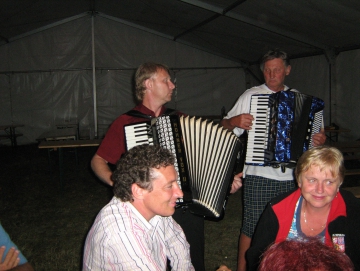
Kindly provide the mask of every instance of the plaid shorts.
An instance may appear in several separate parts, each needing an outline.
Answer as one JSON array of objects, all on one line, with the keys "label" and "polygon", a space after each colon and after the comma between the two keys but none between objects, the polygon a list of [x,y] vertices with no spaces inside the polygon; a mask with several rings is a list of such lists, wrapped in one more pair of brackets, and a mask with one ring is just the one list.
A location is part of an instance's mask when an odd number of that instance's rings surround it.
[{"label": "plaid shorts", "polygon": [[252,237],[257,223],[260,217],[268,202],[274,197],[278,195],[289,191],[295,189],[295,180],[283,181],[279,181],[253,175],[247,175],[244,181],[244,211],[242,227],[241,232],[247,236]]}]

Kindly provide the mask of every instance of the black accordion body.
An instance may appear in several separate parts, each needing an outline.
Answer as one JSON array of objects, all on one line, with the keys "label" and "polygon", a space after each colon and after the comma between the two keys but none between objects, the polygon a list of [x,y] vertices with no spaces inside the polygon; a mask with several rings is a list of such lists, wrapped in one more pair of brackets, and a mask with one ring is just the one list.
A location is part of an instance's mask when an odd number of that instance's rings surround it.
[{"label": "black accordion body", "polygon": [[178,206],[187,205],[190,210],[197,214],[209,217],[218,218],[222,216],[230,188],[233,178],[233,171],[240,146],[240,142],[236,136],[231,132],[208,120],[194,117],[186,117],[175,115],[165,115],[152,120],[151,122],[143,122],[124,126],[127,150],[139,144],[158,144],[163,147],[169,149],[175,156],[175,168],[178,173],[178,183],[184,194],[183,198],[178,200]]},{"label": "black accordion body", "polygon": [[245,164],[250,165],[259,165],[279,167],[279,166],[294,167],[298,159],[302,153],[312,147],[312,135],[319,132],[322,126],[323,120],[323,115],[324,101],[315,97],[291,91],[282,91],[272,94],[263,94],[253,95],[251,99],[251,104],[250,113],[254,118],[252,129],[248,131],[248,137]]}]

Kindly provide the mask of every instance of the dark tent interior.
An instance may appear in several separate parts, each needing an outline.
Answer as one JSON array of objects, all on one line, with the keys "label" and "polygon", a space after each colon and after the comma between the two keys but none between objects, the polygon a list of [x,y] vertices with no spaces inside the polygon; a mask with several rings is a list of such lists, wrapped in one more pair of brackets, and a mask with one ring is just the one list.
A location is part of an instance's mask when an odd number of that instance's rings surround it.
[{"label": "dark tent interior", "polygon": [[[116,117],[134,107],[133,82],[134,71],[142,62],[151,61],[167,64],[176,87],[171,101],[166,105],[191,115],[217,118],[231,109],[237,99],[246,89],[263,83],[263,76],[259,68],[259,58],[270,49],[279,48],[290,54],[291,72],[285,81],[286,85],[303,93],[321,98],[325,101],[324,125],[338,128],[341,132],[327,133],[329,143],[340,146],[345,155],[348,172],[346,186],[359,185],[360,165],[359,161],[360,137],[360,1],[356,0],[85,0],[0,0],[0,143],[2,168],[0,189],[2,209],[0,213],[1,222],[38,270],[79,270],[84,236],[98,211],[106,204],[112,191],[100,183],[90,170],[88,161],[96,150],[96,146],[78,148],[75,162],[73,149],[64,150],[63,175],[59,174],[60,155],[52,149],[38,149],[38,142],[47,134],[76,125],[76,137],[82,139],[101,139]],[[210,271],[223,262],[233,268],[236,264],[237,241],[241,220],[241,192],[230,198],[225,219],[219,222],[206,221],[206,266]],[[10,139],[8,128],[15,124],[17,148],[11,147],[15,143]],[[61,191],[61,178],[65,180]],[[352,191],[360,196],[359,190]]]}]

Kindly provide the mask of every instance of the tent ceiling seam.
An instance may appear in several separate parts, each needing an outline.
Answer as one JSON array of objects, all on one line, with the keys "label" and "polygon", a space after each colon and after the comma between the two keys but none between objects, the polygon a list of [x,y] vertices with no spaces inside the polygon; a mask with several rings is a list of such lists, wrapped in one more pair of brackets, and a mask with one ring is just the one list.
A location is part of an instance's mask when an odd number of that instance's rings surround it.
[{"label": "tent ceiling seam", "polygon": [[[67,18],[56,22],[56,23],[49,24],[43,27],[41,27],[31,31],[25,33],[8,39],[8,43],[11,42],[15,41],[17,40],[31,35],[49,29],[69,22],[89,15],[89,12],[84,12],[86,13],[81,13],[81,14],[70,17]],[[0,44],[0,46],[2,45],[4,44]]]},{"label": "tent ceiling seam", "polygon": [[[213,16],[214,20],[221,15],[227,17],[237,20],[237,21],[245,23],[255,27],[284,37],[301,43],[306,44],[319,49],[326,50],[330,48],[323,44],[319,43],[315,41],[312,41],[303,36],[299,35],[295,35],[290,32],[270,26],[260,25],[257,21],[238,14],[232,11],[231,10],[238,6],[247,0],[241,0],[237,1],[228,7],[223,10],[213,5],[207,4],[197,0],[179,0],[181,1],[212,12],[218,13],[219,16]],[[177,36],[180,36],[191,31],[187,30]],[[200,23],[199,26],[203,26],[203,23]],[[194,27],[190,29],[193,30],[197,28]]]}]

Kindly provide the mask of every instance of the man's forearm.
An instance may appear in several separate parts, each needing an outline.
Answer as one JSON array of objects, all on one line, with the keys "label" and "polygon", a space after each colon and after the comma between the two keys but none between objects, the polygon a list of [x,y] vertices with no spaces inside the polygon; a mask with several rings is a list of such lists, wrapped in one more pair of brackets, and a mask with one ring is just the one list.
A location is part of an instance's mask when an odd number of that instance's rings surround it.
[{"label": "man's forearm", "polygon": [[230,131],[231,131],[236,127],[232,125],[230,119],[223,119],[220,121],[220,125],[229,130]]},{"label": "man's forearm", "polygon": [[95,154],[91,161],[91,165],[92,169],[98,178],[103,182],[111,186],[113,185],[113,183],[111,179],[112,172],[107,163],[104,159],[99,156],[100,155]]}]

